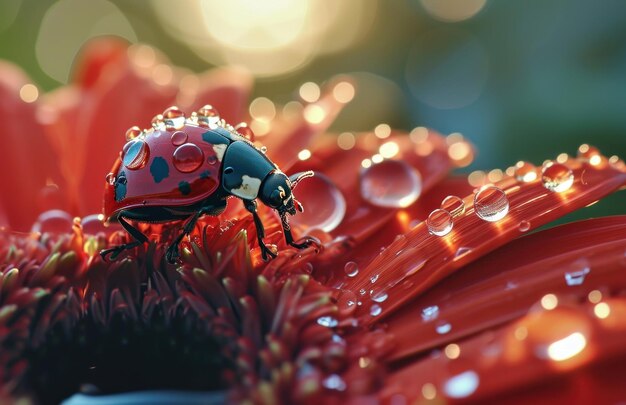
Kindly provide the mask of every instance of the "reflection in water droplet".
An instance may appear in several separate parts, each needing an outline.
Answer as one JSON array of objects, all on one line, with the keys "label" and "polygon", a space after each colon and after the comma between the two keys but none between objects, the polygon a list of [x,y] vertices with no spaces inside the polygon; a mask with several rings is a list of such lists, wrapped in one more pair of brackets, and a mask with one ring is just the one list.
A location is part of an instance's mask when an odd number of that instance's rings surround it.
[{"label": "reflection in water droplet", "polygon": [[171,141],[174,146],[178,146],[182,145],[186,143],[188,139],[188,135],[185,132],[181,131],[177,131],[173,133],[171,137]]},{"label": "reflection in water droplet", "polygon": [[217,110],[210,105],[206,105],[197,111],[197,115],[198,125],[204,127],[215,128],[218,124],[220,120],[219,114]]},{"label": "reflection in water droplet", "polygon": [[375,304],[371,306],[370,311],[370,315],[375,316],[377,316],[381,314],[382,313],[382,309],[379,305]]},{"label": "reflection in water droplet", "polygon": [[515,169],[514,171],[515,177],[518,181],[525,182],[531,182],[537,179],[537,168],[532,164],[524,161],[520,161],[515,165]]},{"label": "reflection in water droplet", "polygon": [[441,209],[449,212],[453,217],[457,217],[461,215],[465,212],[465,205],[462,199],[456,196],[448,196],[441,202]]},{"label": "reflection in water droplet", "polygon": [[518,224],[518,228],[521,232],[525,232],[529,230],[531,225],[529,221],[523,220]]},{"label": "reflection in water droplet", "polygon": [[572,186],[574,179],[573,171],[563,164],[553,162],[549,162],[543,166],[542,173],[542,181],[545,188],[555,192],[562,192],[567,190]]},{"label": "reflection in water droplet", "polygon": [[358,274],[359,270],[358,265],[354,262],[350,261],[345,264],[344,269],[345,272],[348,277],[354,277]]},{"label": "reflection in water droplet", "polygon": [[295,191],[296,198],[302,203],[305,211],[292,217],[291,222],[308,230],[320,229],[326,232],[332,231],[340,224],[344,217],[346,212],[346,202],[344,196],[334,183],[324,174],[316,172],[314,176],[306,179],[300,183]]},{"label": "reflection in water droplet", "polygon": [[582,259],[577,261],[573,264],[573,270],[565,273],[564,277],[567,285],[572,286],[582,285],[585,279],[586,275],[590,273],[590,269],[588,264],[586,260]]},{"label": "reflection in water droplet", "polygon": [[55,233],[53,234],[69,233],[72,231],[73,219],[67,212],[61,210],[56,209],[52,210],[46,211],[41,214],[33,225],[31,230],[34,232],[45,233]]},{"label": "reflection in water droplet", "polygon": [[174,152],[172,159],[173,163],[177,170],[184,173],[188,173],[192,172],[200,167],[204,161],[204,155],[201,149],[196,144],[188,143],[178,147]]},{"label": "reflection in water droplet", "polygon": [[483,220],[491,222],[495,222],[505,217],[509,210],[509,201],[504,191],[494,186],[483,188],[474,197],[474,207],[477,215]]},{"label": "reflection in water droplet", "polygon": [[431,212],[426,222],[429,232],[434,235],[439,236],[444,236],[448,234],[453,228],[453,224],[452,215],[448,211],[441,209],[437,209]]},{"label": "reflection in water droplet", "polygon": [[380,287],[374,287],[374,288],[370,290],[370,298],[374,301],[379,303],[383,302],[388,298],[388,294],[386,290],[384,288]]},{"label": "reflection in water droplet", "polygon": [[340,376],[336,374],[333,374],[326,378],[322,381],[322,385],[329,390],[344,391],[346,390],[347,386],[345,382]]},{"label": "reflection in water droplet", "polygon": [[133,170],[140,169],[145,165],[148,160],[150,151],[148,145],[145,141],[141,140],[137,140],[133,141],[130,141],[128,147],[125,147],[126,151],[123,155],[123,163],[126,168]]},{"label": "reflection in water droplet", "polygon": [[450,332],[452,327],[450,323],[445,322],[438,324],[436,327],[436,332],[439,334],[446,334]]},{"label": "reflection in water droplet", "polygon": [[479,385],[479,377],[477,373],[471,370],[469,370],[452,377],[447,380],[444,385],[444,391],[446,395],[452,398],[464,398],[474,393]]},{"label": "reflection in water droplet", "polygon": [[214,165],[218,160],[216,156],[214,155],[210,155],[207,159],[208,164]]},{"label": "reflection in water droplet", "polygon": [[420,173],[415,169],[403,161],[391,160],[385,160],[379,163],[374,164],[362,171],[360,178],[360,189],[362,197],[370,203],[377,206],[395,208],[407,207],[416,201],[420,195],[422,188],[422,181]]},{"label": "reflection in water droplet", "polygon": [[134,139],[140,135],[141,135],[142,131],[139,127],[135,126],[133,126],[127,130],[125,136],[127,141],[133,140]]},{"label": "reflection in water droplet", "polygon": [[348,315],[353,312],[356,308],[357,302],[357,298],[355,293],[349,290],[342,290],[337,299],[337,306],[340,312],[346,315]]},{"label": "reflection in water droplet", "polygon": [[178,130],[184,127],[185,121],[185,114],[177,107],[173,106],[163,111],[163,117],[166,129],[170,131],[174,130]]},{"label": "reflection in water droplet", "polygon": [[428,322],[433,320],[437,318],[439,313],[439,308],[437,305],[433,305],[422,309],[421,314],[422,319],[424,322]]},{"label": "reflection in water droplet", "polygon": [[338,324],[338,320],[330,316],[323,316],[317,319],[317,323],[322,326],[331,328],[336,327]]}]

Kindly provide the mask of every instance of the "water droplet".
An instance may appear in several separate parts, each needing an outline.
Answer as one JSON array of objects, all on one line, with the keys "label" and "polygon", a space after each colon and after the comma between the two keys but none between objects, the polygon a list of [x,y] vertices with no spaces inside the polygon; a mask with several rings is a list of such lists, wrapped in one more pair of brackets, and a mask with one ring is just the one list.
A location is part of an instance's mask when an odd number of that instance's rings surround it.
[{"label": "water droplet", "polygon": [[377,316],[381,314],[382,313],[382,309],[379,305],[375,304],[370,307],[370,315],[373,316]]},{"label": "water droplet", "polygon": [[374,287],[374,288],[370,290],[370,298],[374,301],[379,303],[384,302],[388,297],[388,295],[387,290],[381,287]]},{"label": "water droplet", "polygon": [[111,172],[106,175],[105,180],[109,185],[114,185],[115,183],[116,177],[114,173]]},{"label": "water droplet", "polygon": [[254,142],[255,137],[254,133],[250,127],[244,122],[242,122],[235,126],[235,130],[242,136],[247,139],[251,142]]},{"label": "water droplet", "polygon": [[140,135],[141,135],[142,131],[139,127],[135,126],[133,126],[127,130],[125,136],[127,141],[133,140],[134,139]]},{"label": "water droplet", "polygon": [[124,153],[123,158],[123,165],[129,169],[134,170],[142,168],[148,160],[149,156],[149,149],[148,145],[144,140],[140,140],[129,141],[130,145],[126,148],[126,153]]},{"label": "water droplet", "polygon": [[329,390],[344,391],[346,390],[347,386],[345,382],[340,376],[336,374],[333,374],[326,378],[322,381],[322,385]]},{"label": "water droplet", "polygon": [[479,383],[479,377],[477,373],[471,370],[469,370],[452,377],[447,380],[444,385],[443,388],[446,395],[452,398],[464,398],[474,393],[478,387]]},{"label": "water droplet", "polygon": [[359,270],[357,263],[353,262],[354,261],[350,261],[345,264],[344,269],[345,272],[348,277],[354,277],[358,274]]},{"label": "water droplet", "polygon": [[178,130],[184,127],[185,123],[185,115],[177,106],[172,106],[167,109],[163,112],[163,116],[166,129],[170,131],[174,130]]},{"label": "water droplet", "polygon": [[379,274],[375,274],[370,277],[370,282],[373,284],[378,280],[379,276]]},{"label": "water droplet", "polygon": [[173,163],[177,170],[184,173],[192,172],[200,167],[205,159],[202,150],[197,145],[190,143],[178,147],[173,154]]},{"label": "water droplet", "polygon": [[530,229],[531,225],[529,221],[523,220],[518,224],[518,227],[519,231],[524,232],[528,231]]},{"label": "water droplet", "polygon": [[338,324],[338,320],[330,316],[323,316],[317,319],[317,323],[322,326],[332,328],[336,327]]},{"label": "water droplet", "polygon": [[302,204],[305,211],[292,217],[291,221],[293,224],[305,227],[307,231],[318,229],[328,232],[332,231],[340,224],[344,217],[346,212],[346,202],[342,193],[338,188],[327,176],[316,172],[314,176],[306,179],[299,183],[295,193],[298,199]]},{"label": "water droplet", "polygon": [[204,127],[216,128],[221,118],[220,117],[218,111],[210,105],[206,105],[199,109],[197,113],[198,125]]},{"label": "water droplet", "polygon": [[434,235],[439,236],[444,236],[448,234],[453,228],[453,224],[452,215],[448,211],[441,209],[437,209],[431,212],[426,222],[429,232]]},{"label": "water droplet", "polygon": [[349,290],[342,290],[337,299],[337,306],[339,310],[342,314],[347,315],[351,314],[356,308],[357,302],[357,297],[355,293]]},{"label": "water droplet", "polygon": [[164,125],[163,116],[160,114],[156,114],[151,121],[151,123],[152,127],[156,130],[164,129],[165,126]]},{"label": "water droplet", "polygon": [[261,146],[260,151],[264,154],[266,154],[267,150],[267,147],[265,146]]},{"label": "water droplet", "polygon": [[590,269],[588,263],[585,259],[581,259],[573,263],[572,267],[572,271],[566,272],[564,276],[567,286],[573,286],[582,285],[585,279],[586,275],[590,273]]},{"label": "water droplet", "polygon": [[442,209],[450,213],[453,217],[457,217],[461,215],[465,212],[465,205],[462,199],[456,196],[448,196],[441,202],[441,209]]},{"label": "water droplet", "polygon": [[563,164],[553,162],[549,162],[543,166],[542,173],[542,181],[545,188],[555,192],[562,192],[567,190],[572,186],[574,179],[573,171]]},{"label": "water droplet", "polygon": [[439,314],[439,308],[437,305],[433,305],[422,309],[421,314],[422,319],[424,322],[428,322],[433,320],[437,318]]},{"label": "water droplet", "polygon": [[583,160],[591,163],[596,164],[600,163],[602,156],[600,152],[596,147],[586,144],[582,144],[578,149],[577,156]]},{"label": "water droplet", "polygon": [[516,179],[521,182],[531,182],[537,179],[537,168],[533,164],[523,161],[519,161],[515,166],[514,174]]},{"label": "water droplet", "polygon": [[186,143],[188,139],[188,135],[185,132],[181,131],[177,131],[173,133],[171,137],[171,141],[174,146],[180,146]]},{"label": "water droplet", "polygon": [[446,322],[441,322],[443,323],[439,323],[436,327],[436,332],[439,334],[446,334],[450,332],[452,327],[450,323]]},{"label": "water droplet", "polygon": [[380,163],[374,164],[367,168],[361,173],[360,180],[360,189],[362,197],[370,203],[377,206],[395,208],[407,207],[416,201],[420,195],[422,188],[422,179],[420,173],[415,169],[403,161],[393,160],[385,160]]},{"label": "water droplet", "polygon": [[504,191],[494,186],[483,188],[474,197],[474,207],[477,215],[483,220],[491,222],[495,222],[505,217],[509,210],[509,201]]},{"label": "water droplet", "polygon": [[52,233],[56,234],[69,233],[72,231],[73,217],[65,211],[55,209],[53,210],[46,211],[41,214],[33,225],[31,230],[34,232],[45,233]]},{"label": "water droplet", "polygon": [[471,252],[471,248],[467,247],[459,247],[455,253],[455,259],[457,259]]},{"label": "water droplet", "polygon": [[[359,294],[363,296],[366,294],[366,290],[362,288],[362,289],[359,290]],[[360,306],[360,303],[359,304]]]}]

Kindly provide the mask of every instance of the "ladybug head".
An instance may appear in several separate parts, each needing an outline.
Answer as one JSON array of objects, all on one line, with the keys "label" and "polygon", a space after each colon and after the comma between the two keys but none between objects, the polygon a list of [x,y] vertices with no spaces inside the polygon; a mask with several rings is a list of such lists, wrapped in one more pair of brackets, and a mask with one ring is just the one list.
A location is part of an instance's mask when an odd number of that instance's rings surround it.
[{"label": "ladybug head", "polygon": [[264,204],[278,211],[283,216],[287,213],[295,215],[297,211],[303,212],[303,208],[299,201],[294,198],[292,191],[302,179],[313,176],[313,172],[309,171],[293,175],[288,178],[284,173],[276,171],[268,175],[265,179],[261,188],[259,197]]}]

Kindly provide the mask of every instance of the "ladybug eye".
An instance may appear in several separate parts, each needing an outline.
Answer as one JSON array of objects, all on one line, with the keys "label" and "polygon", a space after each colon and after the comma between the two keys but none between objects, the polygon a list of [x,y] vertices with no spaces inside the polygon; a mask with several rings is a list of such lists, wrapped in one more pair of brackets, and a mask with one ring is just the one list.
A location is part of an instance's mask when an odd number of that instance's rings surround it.
[{"label": "ladybug eye", "polygon": [[281,191],[277,189],[271,193],[269,202],[272,207],[274,208],[279,207],[282,203]]}]

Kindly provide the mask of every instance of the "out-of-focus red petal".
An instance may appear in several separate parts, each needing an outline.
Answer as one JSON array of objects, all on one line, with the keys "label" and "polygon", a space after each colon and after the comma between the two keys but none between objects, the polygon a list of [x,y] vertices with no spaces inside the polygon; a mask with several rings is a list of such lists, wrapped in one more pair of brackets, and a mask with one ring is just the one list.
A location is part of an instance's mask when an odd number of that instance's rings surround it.
[{"label": "out-of-focus red petal", "polygon": [[42,127],[38,122],[35,114],[37,102],[27,103],[21,99],[20,92],[24,85],[31,84],[30,80],[18,67],[6,62],[0,62],[0,114],[3,118],[3,126],[0,136],[2,143],[0,150],[0,159],[2,166],[0,173],[0,181],[2,188],[0,195],[0,200],[5,210],[12,228],[19,230],[25,230],[29,229],[41,208],[41,193],[47,182],[57,183],[61,181],[56,159],[46,138]]},{"label": "out-of-focus red petal", "polygon": [[[388,331],[395,336],[397,345],[390,357],[392,361],[481,332],[524,315],[533,304],[546,294],[557,294],[571,300],[584,300],[590,291],[597,290],[608,292],[626,288],[626,278],[622,276],[626,266],[626,215],[589,220],[561,226],[521,238],[470,264],[401,308],[387,319]],[[450,330],[441,334],[441,325],[450,325]]]},{"label": "out-of-focus red petal", "polygon": [[[626,181],[626,173],[603,160],[601,164],[594,166],[581,159],[570,159],[566,164],[572,170],[574,181],[570,188],[561,192],[551,191],[544,187],[540,179],[529,182],[519,182],[514,178],[508,177],[496,184],[506,194],[510,208],[508,214],[496,222],[485,221],[476,215],[472,195],[464,198],[465,212],[454,219],[454,227],[451,232],[442,237],[429,234],[427,223],[421,223],[399,240],[393,243],[354,278],[348,281],[347,287],[353,291],[369,291],[375,288],[386,290],[389,298],[377,305],[378,319],[390,315],[400,306],[421,294],[437,282],[471,262],[531,229],[542,225],[564,214],[585,206],[621,187]],[[411,288],[407,289],[399,287],[400,282],[412,283]],[[371,305],[362,305],[358,310],[367,311]]]},{"label": "out-of-focus red petal", "polygon": [[197,110],[207,104],[212,105],[227,122],[234,125],[243,120],[250,93],[253,86],[253,77],[248,71],[241,68],[225,67],[211,70],[199,76],[190,75],[182,79],[180,85],[180,108],[187,113]]},{"label": "out-of-focus red petal", "polygon": [[84,88],[90,89],[107,76],[115,76],[110,70],[117,70],[124,66],[127,55],[128,43],[123,39],[116,37],[99,37],[89,41],[83,48],[74,62],[73,82]]}]

